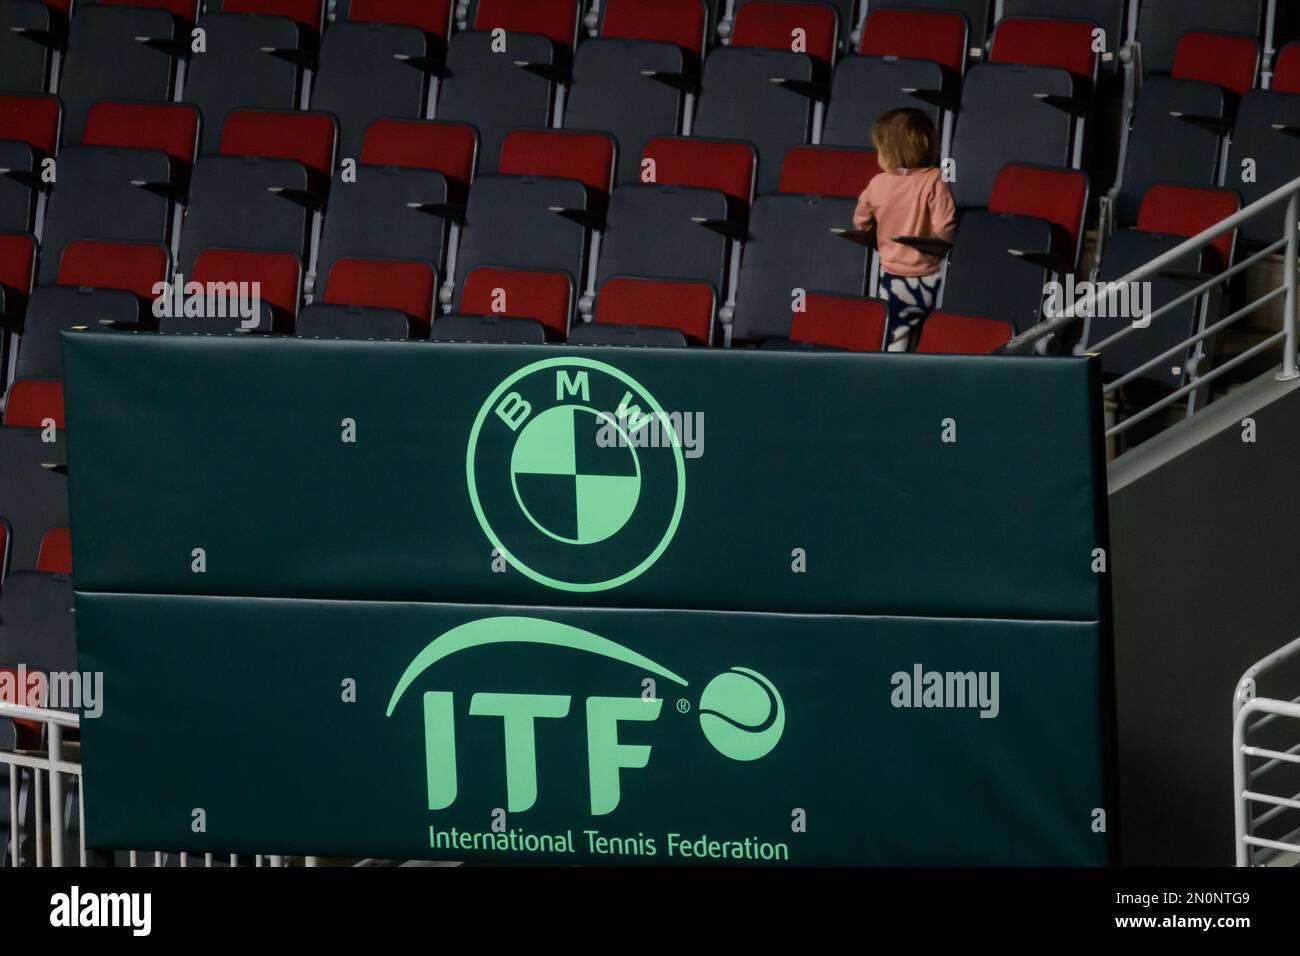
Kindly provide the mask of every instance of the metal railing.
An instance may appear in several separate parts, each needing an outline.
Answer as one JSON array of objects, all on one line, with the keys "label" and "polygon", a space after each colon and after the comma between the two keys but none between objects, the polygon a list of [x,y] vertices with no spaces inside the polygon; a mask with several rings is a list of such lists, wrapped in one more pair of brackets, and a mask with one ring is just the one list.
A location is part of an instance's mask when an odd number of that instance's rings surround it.
[{"label": "metal railing", "polygon": [[1180,306],[1207,293],[1277,252],[1284,256],[1284,283],[1105,385],[1102,393],[1109,397],[1130,382],[1175,357],[1188,355],[1192,348],[1200,350],[1204,342],[1277,299],[1285,296],[1283,329],[1203,374],[1196,359],[1186,362],[1187,383],[1109,428],[1106,437],[1114,437],[1209,384],[1270,348],[1282,343],[1281,369],[1276,379],[1287,382],[1300,376],[1297,366],[1297,221],[1300,217],[1300,178],[1297,178],[1116,280],[1094,284],[1088,292],[1062,310],[1010,340],[1001,352],[1015,354],[1030,352],[1035,344],[1096,312],[1099,301],[1113,301],[1127,293],[1132,284],[1164,273],[1185,257],[1284,202],[1286,207],[1283,237],[1198,284],[1190,290],[1099,341],[1084,344],[1083,349],[1094,354],[1143,329]]},{"label": "metal railing", "polygon": [[[1248,739],[1267,726],[1278,726],[1277,721],[1287,719],[1300,720],[1300,697],[1284,700],[1257,696],[1257,681],[1263,675],[1287,661],[1300,662],[1300,637],[1259,661],[1244,673],[1237,686],[1233,703],[1233,768],[1236,864],[1240,866],[1298,864],[1300,860],[1300,817],[1285,818],[1285,814],[1300,810],[1300,793],[1287,796],[1264,792],[1265,777],[1289,766],[1300,766],[1300,742],[1283,750],[1251,744]],[[1277,839],[1262,837],[1259,832],[1266,825],[1279,831]],[[1255,808],[1261,805],[1269,808],[1256,815]],[[1251,767],[1253,760],[1264,762]]]},{"label": "metal railing", "polygon": [[[80,728],[80,716],[74,713],[0,702],[0,717],[39,723],[44,729],[44,746],[36,750],[0,750],[0,772],[8,772],[8,859],[2,862],[12,866],[61,867],[67,865],[66,840],[67,829],[66,778],[74,778],[77,795],[77,864],[84,867],[90,862],[85,837],[84,787],[78,748],[69,748],[65,742],[65,731]],[[299,862],[310,868],[317,865],[317,857],[293,858],[281,855],[222,855],[129,851],[126,858],[130,867],[152,864],[155,868],[168,865],[174,857],[180,867],[215,867],[219,860],[234,868],[241,865],[283,867]],[[31,794],[31,813],[22,812],[25,802],[23,793]],[[0,846],[6,835],[0,830]]]}]

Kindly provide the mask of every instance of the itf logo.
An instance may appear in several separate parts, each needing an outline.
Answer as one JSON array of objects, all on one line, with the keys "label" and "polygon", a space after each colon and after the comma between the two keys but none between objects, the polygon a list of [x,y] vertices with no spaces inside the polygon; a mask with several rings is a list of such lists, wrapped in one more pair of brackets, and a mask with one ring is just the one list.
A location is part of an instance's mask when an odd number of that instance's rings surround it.
[{"label": "itf logo", "polygon": [[[485,534],[511,566],[540,584],[565,591],[592,592],[617,587],[639,576],[661,556],[677,530],[685,498],[685,472],[680,439],[651,444],[637,441],[637,434],[651,424],[671,428],[660,404],[632,378],[608,364],[584,358],[556,358],[536,362],[510,375],[489,395],[477,415],[469,439],[466,462],[468,491],[474,512]],[[612,428],[618,430],[620,441],[600,440]]]}]

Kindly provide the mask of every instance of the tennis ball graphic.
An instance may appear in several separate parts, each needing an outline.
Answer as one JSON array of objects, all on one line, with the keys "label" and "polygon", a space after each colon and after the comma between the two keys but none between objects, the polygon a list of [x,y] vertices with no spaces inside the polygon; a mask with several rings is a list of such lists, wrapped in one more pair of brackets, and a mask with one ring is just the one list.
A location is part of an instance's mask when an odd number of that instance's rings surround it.
[{"label": "tennis ball graphic", "polygon": [[740,761],[751,761],[766,756],[777,744],[783,734],[785,719],[783,702],[775,687],[761,674],[743,667],[734,667],[729,671],[714,677],[704,689],[699,702],[699,720],[706,739],[724,756]]}]

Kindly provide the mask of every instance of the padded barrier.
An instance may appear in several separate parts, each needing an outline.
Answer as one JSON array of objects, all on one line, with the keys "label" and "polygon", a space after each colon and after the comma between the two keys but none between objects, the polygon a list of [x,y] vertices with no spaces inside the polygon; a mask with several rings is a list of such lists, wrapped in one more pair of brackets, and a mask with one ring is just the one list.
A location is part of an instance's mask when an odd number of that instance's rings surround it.
[{"label": "padded barrier", "polygon": [[[1115,850],[1096,813],[1111,807],[1113,682],[1104,579],[1092,573],[1093,548],[1105,547],[1095,370],[1086,359],[1020,359],[378,343],[64,334],[80,668],[103,673],[108,707],[82,728],[91,845],[379,857],[609,863],[976,864],[1106,864]],[[600,440],[601,413],[641,436],[619,405],[703,415],[703,449]]]}]

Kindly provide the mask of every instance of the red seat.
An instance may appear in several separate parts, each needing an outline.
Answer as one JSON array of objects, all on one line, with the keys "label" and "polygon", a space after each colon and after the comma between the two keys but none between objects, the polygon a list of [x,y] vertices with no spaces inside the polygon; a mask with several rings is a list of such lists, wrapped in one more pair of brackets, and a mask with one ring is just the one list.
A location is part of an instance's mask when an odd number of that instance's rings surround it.
[{"label": "red seat", "polygon": [[101,4],[165,10],[175,16],[191,24],[195,22],[198,12],[198,0],[96,0]]},{"label": "red seat", "polygon": [[414,26],[445,41],[450,35],[454,5],[452,0],[350,0],[347,18],[349,21],[382,23]]},{"label": "red seat", "polygon": [[398,260],[344,258],[335,262],[326,280],[324,303],[332,304],[396,309],[406,314],[412,323],[418,337],[427,337],[437,286],[436,270],[429,263]]},{"label": "red seat", "polygon": [[63,429],[64,423],[63,385],[61,381],[42,379],[21,379],[10,385],[3,421],[4,426],[12,426],[44,428],[46,419],[53,419],[56,428]]},{"label": "red seat", "polygon": [[838,39],[838,19],[835,9],[829,5],[797,2],[767,2],[763,0],[754,0],[740,7],[736,12],[732,28],[731,45],[737,47],[750,47],[789,51],[795,48],[797,31],[802,31],[803,47],[795,52],[804,52],[828,65],[833,61]]},{"label": "red seat", "polygon": [[65,525],[48,529],[41,540],[35,570],[39,572],[55,574],[72,574],[72,560],[70,528]]},{"label": "red seat", "polygon": [[1012,17],[999,22],[994,30],[989,62],[998,63],[1057,67],[1090,84],[1095,82],[1100,56],[1094,49],[1093,32],[1097,25],[1089,20],[1047,19]]},{"label": "red seat", "polygon": [[202,251],[195,258],[191,280],[202,284],[215,283],[259,283],[261,299],[291,318],[297,316],[301,294],[301,264],[296,254],[208,248]]},{"label": "red seat", "polygon": [[286,17],[294,20],[319,34],[322,28],[325,6],[322,0],[222,0],[221,13],[236,13]]},{"label": "red seat", "polygon": [[161,150],[186,169],[191,167],[197,155],[199,136],[200,113],[193,105],[178,103],[156,104],[115,101],[99,101],[92,106],[88,115],[82,140],[84,144]]},{"label": "red seat", "polygon": [[574,290],[571,278],[566,273],[531,270],[480,267],[471,271],[466,279],[459,306],[458,312],[474,315],[495,315],[536,320],[548,329],[549,336],[561,340],[566,336],[573,306]]},{"label": "red seat", "polygon": [[995,181],[988,208],[993,212],[1037,217],[1047,220],[1060,228],[1069,246],[1061,251],[1077,269],[1084,232],[1084,220],[1089,200],[1089,185],[1086,173],[1078,170],[1011,163],[1003,167]]},{"label": "red seat", "polygon": [[800,342],[825,345],[861,352],[878,352],[882,350],[887,314],[885,304],[878,300],[856,297],[808,293],[805,311],[794,313],[789,339]]},{"label": "red seat", "polygon": [[1292,41],[1284,46],[1277,56],[1271,87],[1275,91],[1287,93],[1300,93],[1300,41]]},{"label": "red seat", "polygon": [[319,182],[328,182],[332,176],[337,138],[337,123],[331,114],[320,112],[253,110],[237,110],[229,113],[223,126],[219,149],[221,155],[293,159],[302,162]]},{"label": "red seat", "polygon": [[963,72],[967,53],[967,24],[964,16],[958,13],[896,10],[885,9],[871,12],[865,21],[858,51],[867,56],[885,56],[932,61],[959,75]]},{"label": "red seat", "polygon": [[170,264],[170,254],[163,244],[78,239],[66,244],[60,260],[57,281],[61,285],[130,291],[142,299],[151,300],[156,297],[155,285],[166,282]]},{"label": "red seat", "polygon": [[365,132],[360,160],[364,164],[436,170],[465,187],[472,181],[476,165],[478,142],[477,132],[471,124],[439,121],[381,119],[372,122]]},{"label": "red seat", "polygon": [[[643,152],[642,182],[718,189],[741,209],[747,209],[752,201],[757,162],[754,146],[742,141],[667,136],[650,139]],[[647,167],[646,160],[654,161]]]},{"label": "red seat", "polygon": [[26,301],[35,281],[35,270],[37,247],[35,239],[30,234],[19,232],[0,233],[0,286],[4,291],[5,310],[14,314],[20,314],[25,310]]},{"label": "red seat", "polygon": [[542,34],[571,51],[577,43],[581,4],[573,0],[479,0],[474,25],[474,30],[487,31],[500,28],[507,32]]},{"label": "red seat", "polygon": [[1259,43],[1255,37],[1192,31],[1184,33],[1179,41],[1171,74],[1174,78],[1207,82],[1232,91],[1240,96],[1254,86],[1259,67]]},{"label": "red seat", "polygon": [[936,311],[924,322],[917,351],[923,353],[958,354],[987,354],[996,350],[1010,340],[1014,333],[1010,323],[1000,320]]},{"label": "red seat", "polygon": [[702,56],[706,44],[707,12],[701,0],[657,0],[652,5],[640,0],[606,0],[603,6],[603,19],[600,31],[602,37],[673,43],[694,54],[697,58]]},{"label": "red seat", "polygon": [[671,328],[681,331],[692,344],[710,345],[716,304],[712,285],[704,281],[670,281],[645,278],[614,277],[605,281],[600,289],[595,306],[594,321],[601,323]]},{"label": "red seat", "polygon": [[[1238,211],[1240,207],[1240,200],[1236,192],[1231,189],[1182,187],[1159,185],[1148,190],[1144,197],[1136,226],[1138,230],[1188,237],[1195,236]],[[1206,263],[1209,270],[1217,273],[1227,268],[1232,258],[1236,230],[1230,230],[1212,241],[1206,248],[1210,261]]]},{"label": "red seat", "polygon": [[798,146],[787,151],[782,167],[778,192],[842,197],[857,199],[875,175],[881,172],[875,150],[824,146]]},{"label": "red seat", "polygon": [[582,182],[599,197],[607,200],[615,174],[616,143],[609,133],[554,130],[517,130],[507,135],[502,146],[498,166],[498,174],[503,175],[574,179]]},{"label": "red seat", "polygon": [[26,95],[0,95],[0,140],[24,142],[46,156],[52,156],[57,152],[62,110],[58,96],[46,94]]}]

